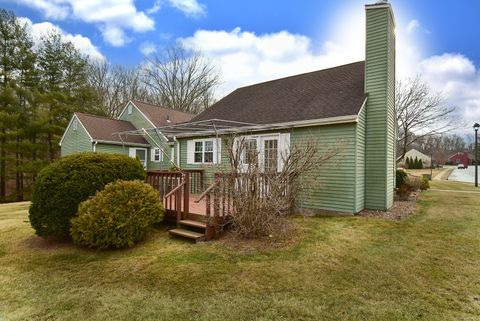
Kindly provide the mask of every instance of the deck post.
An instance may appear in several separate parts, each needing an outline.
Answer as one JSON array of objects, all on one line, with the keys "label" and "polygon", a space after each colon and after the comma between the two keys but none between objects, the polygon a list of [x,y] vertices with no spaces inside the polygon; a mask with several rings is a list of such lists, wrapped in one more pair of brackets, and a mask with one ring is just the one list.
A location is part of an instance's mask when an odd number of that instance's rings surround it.
[{"label": "deck post", "polygon": [[185,185],[184,186],[184,196],[183,201],[184,199],[184,205],[183,209],[184,209],[183,213],[183,217],[186,218],[188,217],[189,213],[190,192],[190,175],[189,173],[185,173],[184,178]]}]

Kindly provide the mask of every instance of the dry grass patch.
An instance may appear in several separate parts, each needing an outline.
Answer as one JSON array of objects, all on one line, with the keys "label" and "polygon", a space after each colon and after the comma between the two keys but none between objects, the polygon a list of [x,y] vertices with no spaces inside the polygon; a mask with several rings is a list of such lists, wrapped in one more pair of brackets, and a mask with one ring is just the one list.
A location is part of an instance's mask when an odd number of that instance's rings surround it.
[{"label": "dry grass patch", "polygon": [[480,205],[477,193],[427,192],[421,194],[415,214],[399,222],[360,217],[332,218],[313,217],[292,219],[299,232],[275,245],[270,241],[255,243],[237,243],[229,238],[216,242],[194,244],[167,237],[166,228],[158,228],[147,240],[128,250],[102,252],[80,249],[76,247],[32,248],[26,241],[34,234],[26,221],[26,205],[0,205],[0,318],[10,320],[295,320],[476,320],[480,314],[480,251]]}]

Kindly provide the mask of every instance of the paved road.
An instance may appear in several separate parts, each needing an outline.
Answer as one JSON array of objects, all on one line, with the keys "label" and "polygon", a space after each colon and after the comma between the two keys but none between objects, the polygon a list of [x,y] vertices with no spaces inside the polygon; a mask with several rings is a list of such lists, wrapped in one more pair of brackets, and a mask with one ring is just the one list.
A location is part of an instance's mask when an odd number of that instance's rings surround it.
[{"label": "paved road", "polygon": [[[475,177],[475,166],[471,165],[466,169],[457,169],[456,167],[448,178],[448,180],[452,181],[465,182],[474,183]],[[480,179],[480,165],[479,167],[479,181]]]}]

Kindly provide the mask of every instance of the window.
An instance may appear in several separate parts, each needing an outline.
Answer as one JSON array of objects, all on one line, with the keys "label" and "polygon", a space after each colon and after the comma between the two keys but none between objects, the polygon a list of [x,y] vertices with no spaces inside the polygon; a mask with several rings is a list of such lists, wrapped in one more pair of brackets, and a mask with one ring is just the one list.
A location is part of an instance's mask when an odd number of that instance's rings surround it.
[{"label": "window", "polygon": [[206,163],[213,163],[213,141],[204,141],[204,157],[203,162]]},{"label": "window", "polygon": [[[220,151],[217,149],[217,145],[215,141],[217,139],[207,139],[203,140],[193,140],[187,141],[187,164],[202,164],[204,163],[209,164],[213,164],[217,163],[217,155]],[[220,138],[218,143],[220,146]]]},{"label": "window", "polygon": [[286,133],[274,133],[255,136],[243,136],[243,148],[241,158],[243,170],[247,170],[250,165],[257,165],[262,172],[275,172],[282,169],[284,161],[288,156],[290,151],[290,134]]},{"label": "window", "polygon": [[256,165],[258,162],[258,155],[259,153],[257,149],[257,139],[253,138],[246,138],[244,142],[243,161],[245,164],[252,165]]},{"label": "window", "polygon": [[264,171],[267,172],[276,172],[278,167],[278,139],[265,139],[264,142]]},{"label": "window", "polygon": [[161,162],[163,157],[162,158],[162,154],[160,148],[153,148],[151,152],[152,152],[152,161],[155,162]]},{"label": "window", "polygon": [[195,143],[195,147],[194,162],[197,163],[202,163],[203,157],[203,142],[199,141],[198,141],[196,142]]},{"label": "window", "polygon": [[73,130],[77,130],[78,126],[78,121],[76,117],[73,121],[72,126]]},{"label": "window", "polygon": [[142,148],[130,147],[129,150],[129,156],[133,158],[138,158],[144,167],[145,169],[147,166],[147,150],[146,148]]}]

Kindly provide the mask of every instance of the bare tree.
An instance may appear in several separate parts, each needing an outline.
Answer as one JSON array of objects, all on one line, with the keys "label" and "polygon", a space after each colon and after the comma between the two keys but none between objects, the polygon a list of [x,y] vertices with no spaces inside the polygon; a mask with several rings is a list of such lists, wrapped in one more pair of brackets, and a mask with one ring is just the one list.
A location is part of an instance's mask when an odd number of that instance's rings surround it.
[{"label": "bare tree", "polygon": [[93,62],[89,68],[89,83],[99,95],[100,104],[105,115],[112,118],[116,118],[119,114],[128,100],[135,99],[149,101],[148,92],[141,79],[141,73],[140,68],[128,68],[118,65],[110,65],[107,61],[101,62]]},{"label": "bare tree", "polygon": [[455,107],[447,106],[441,95],[437,93],[433,93],[424,81],[419,77],[403,82],[397,83],[395,102],[398,127],[398,142],[402,159],[407,151],[407,147],[419,139],[427,136],[443,134],[448,132],[458,127],[458,123],[454,113]]},{"label": "bare tree", "polygon": [[318,144],[313,139],[300,146],[293,145],[288,152],[282,152],[279,159],[275,157],[260,161],[258,150],[251,142],[242,137],[228,139],[227,145],[228,157],[230,165],[223,174],[224,190],[230,191],[233,211],[227,224],[231,224],[234,233],[243,238],[256,238],[268,235],[281,233],[289,229],[290,225],[287,216],[292,213],[294,207],[295,199],[305,186],[311,185],[316,178],[321,167],[340,153],[346,147],[346,142],[338,142],[331,146],[323,146],[320,151]]},{"label": "bare tree", "polygon": [[169,48],[161,55],[156,55],[148,59],[144,69],[144,81],[148,88],[155,103],[176,109],[182,111],[197,114],[214,103],[214,90],[219,82],[219,78],[213,66],[206,59],[196,52],[188,52],[183,48],[178,46]]}]

